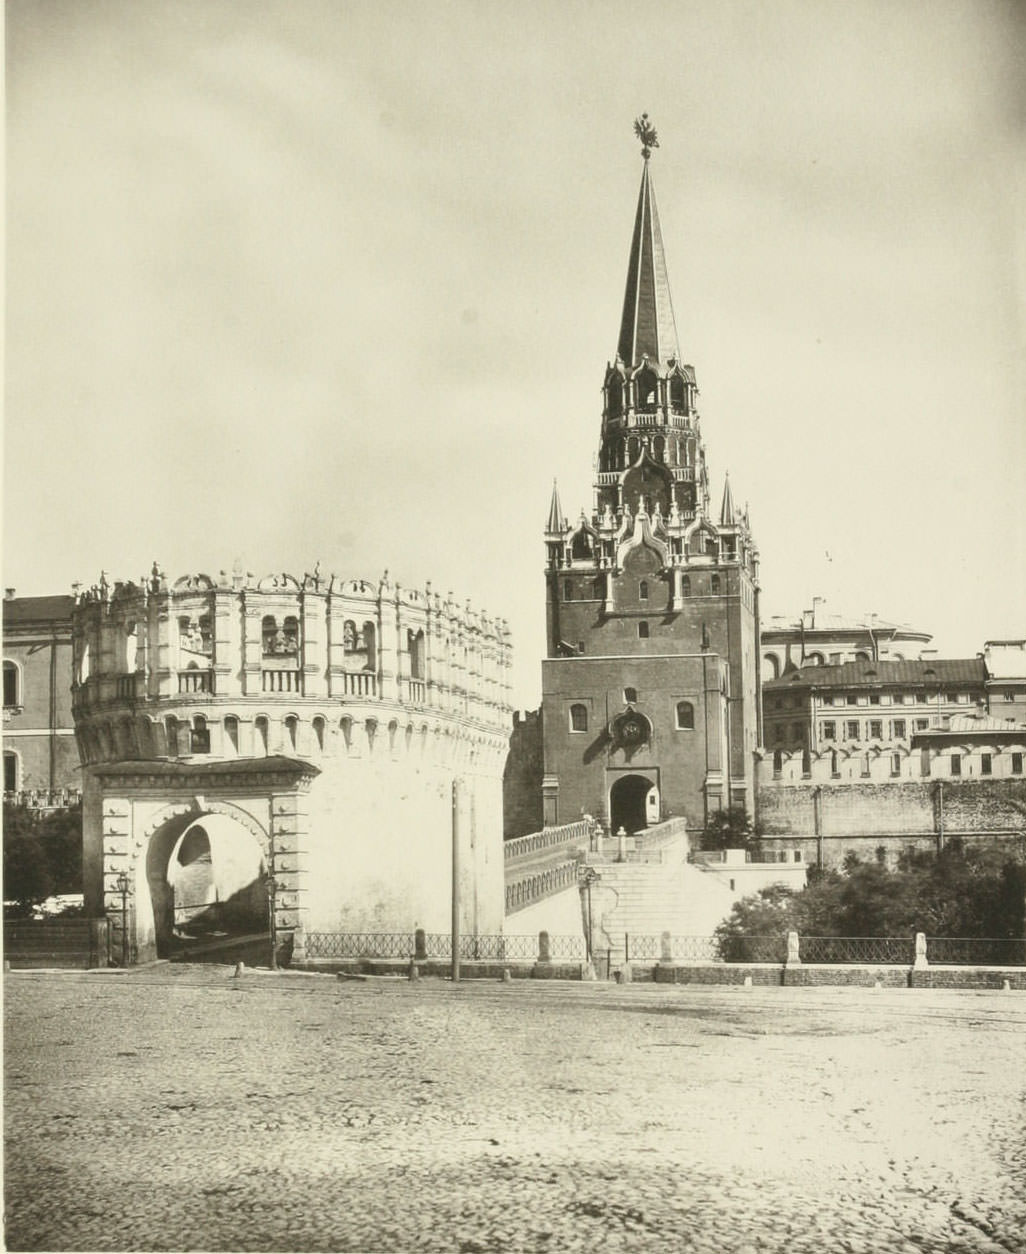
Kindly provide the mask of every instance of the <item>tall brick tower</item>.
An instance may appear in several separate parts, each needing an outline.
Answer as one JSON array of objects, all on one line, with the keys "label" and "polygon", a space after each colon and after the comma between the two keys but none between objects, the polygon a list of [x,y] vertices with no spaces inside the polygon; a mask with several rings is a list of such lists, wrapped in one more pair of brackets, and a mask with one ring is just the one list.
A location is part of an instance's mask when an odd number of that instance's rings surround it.
[{"label": "tall brick tower", "polygon": [[547,656],[543,663],[544,814],[546,825],[572,821],[585,811],[631,833],[670,815],[685,815],[693,829],[719,808],[753,804],[753,752],[760,738],[758,555],[746,510],[736,509],[728,478],[717,516],[711,515],[708,476],[698,414],[695,370],[681,359],[649,163],[657,135],[644,114],[635,125],[644,160],[616,358],[606,369],[593,514],[567,522],[554,484],[547,526]]}]

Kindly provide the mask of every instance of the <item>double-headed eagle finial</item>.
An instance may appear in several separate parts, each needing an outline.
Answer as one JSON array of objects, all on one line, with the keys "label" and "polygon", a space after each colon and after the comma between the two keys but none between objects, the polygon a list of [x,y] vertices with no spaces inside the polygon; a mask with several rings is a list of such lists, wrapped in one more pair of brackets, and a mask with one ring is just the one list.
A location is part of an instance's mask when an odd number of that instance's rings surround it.
[{"label": "double-headed eagle finial", "polygon": [[646,161],[651,156],[651,149],[659,146],[656,131],[649,121],[647,113],[643,113],[634,123],[634,132],[643,145],[642,154]]}]

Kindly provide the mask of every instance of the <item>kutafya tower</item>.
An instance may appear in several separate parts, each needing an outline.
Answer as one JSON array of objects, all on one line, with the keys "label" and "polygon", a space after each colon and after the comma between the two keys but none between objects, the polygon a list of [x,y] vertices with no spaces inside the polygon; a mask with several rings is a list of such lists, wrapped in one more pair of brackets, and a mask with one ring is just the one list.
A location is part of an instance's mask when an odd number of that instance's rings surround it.
[{"label": "kutafya tower", "polygon": [[671,815],[685,815],[693,828],[702,826],[709,813],[735,803],[753,809],[753,751],[760,739],[758,557],[746,510],[736,509],[728,478],[717,515],[711,514],[695,372],[681,357],[649,164],[657,135],[644,114],[635,124],[644,160],[616,358],[606,369],[594,512],[568,523],[554,485],[545,537],[547,549],[547,658],[543,663],[544,813],[546,825],[570,821],[586,811],[630,832]]}]

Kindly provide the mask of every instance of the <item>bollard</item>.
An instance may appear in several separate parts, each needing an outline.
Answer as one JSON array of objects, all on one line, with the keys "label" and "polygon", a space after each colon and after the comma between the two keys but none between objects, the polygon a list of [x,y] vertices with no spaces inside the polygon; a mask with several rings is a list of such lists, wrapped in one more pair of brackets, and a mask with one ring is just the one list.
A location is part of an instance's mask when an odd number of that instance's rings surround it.
[{"label": "bollard", "polygon": [[510,969],[507,967],[503,969],[502,976],[502,983],[512,983],[512,974]]},{"label": "bollard", "polygon": [[620,973],[620,983],[632,983],[632,966],[629,961],[625,961]]},{"label": "bollard", "polygon": [[745,975],[743,983],[743,987],[748,988],[753,988],[753,983],[751,975]]},{"label": "bollard", "polygon": [[880,990],[882,987],[881,981],[877,979],[874,983],[873,988],[876,990]]},{"label": "bollard", "polygon": [[1003,991],[1011,991],[1011,987],[1010,980],[1006,978],[1003,981],[1002,987]]},{"label": "bollard", "polygon": [[414,957],[421,960],[426,959],[426,938],[424,929],[418,927],[415,931],[415,950]]},{"label": "bollard", "polygon": [[420,972],[415,959],[411,958],[409,966],[408,977],[411,982],[419,980],[420,976]]},{"label": "bollard", "polygon": [[239,960],[236,965],[233,978],[241,977],[245,971],[245,963]]},{"label": "bollard", "polygon": [[673,960],[672,934],[668,931],[662,931],[660,939],[661,953],[660,962],[666,964],[670,964]]}]

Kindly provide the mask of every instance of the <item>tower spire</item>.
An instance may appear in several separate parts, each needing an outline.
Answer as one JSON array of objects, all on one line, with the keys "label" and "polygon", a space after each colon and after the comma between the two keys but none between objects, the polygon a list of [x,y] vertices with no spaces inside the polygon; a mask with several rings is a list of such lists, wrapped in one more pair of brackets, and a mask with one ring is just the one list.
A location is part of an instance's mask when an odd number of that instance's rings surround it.
[{"label": "tower spire", "polygon": [[726,473],[724,488],[720,514],[720,526],[733,526],[736,521],[735,511],[730,484],[729,472]]},{"label": "tower spire", "polygon": [[566,527],[561,508],[556,480],[554,479],[548,520],[546,529],[548,533],[562,533]]},{"label": "tower spire", "polygon": [[630,255],[617,355],[628,366],[638,365],[646,355],[653,363],[664,363],[671,358],[679,358],[679,350],[659,220],[649,172],[651,149],[658,146],[656,132],[649,122],[647,114],[643,114],[635,123],[635,132],[642,143],[644,163]]}]

